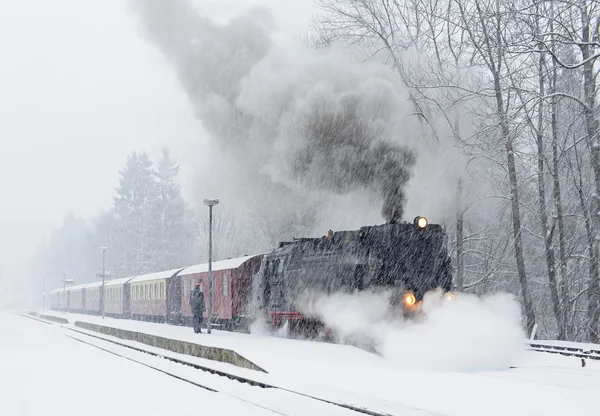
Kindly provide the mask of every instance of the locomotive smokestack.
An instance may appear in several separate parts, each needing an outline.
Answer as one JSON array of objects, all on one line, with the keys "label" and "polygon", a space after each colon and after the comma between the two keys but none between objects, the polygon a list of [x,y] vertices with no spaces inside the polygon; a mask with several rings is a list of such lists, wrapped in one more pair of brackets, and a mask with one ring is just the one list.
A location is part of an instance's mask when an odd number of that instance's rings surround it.
[{"label": "locomotive smokestack", "polygon": [[[403,214],[405,199],[404,189],[415,162],[414,152],[402,144],[407,142],[407,121],[411,112],[407,93],[397,73],[385,65],[376,63],[359,64],[351,57],[340,56],[330,51],[282,50],[271,39],[271,15],[261,10],[255,10],[231,20],[228,24],[220,25],[200,15],[188,1],[145,0],[138,2],[143,25],[148,36],[176,68],[180,82],[194,106],[197,114],[223,153],[233,157],[239,178],[253,178],[255,185],[248,193],[262,192],[265,205],[268,198],[279,202],[286,197],[312,194],[321,191],[342,195],[361,190],[382,201],[382,216],[388,221],[399,221]],[[280,184],[282,191],[273,191]]]}]

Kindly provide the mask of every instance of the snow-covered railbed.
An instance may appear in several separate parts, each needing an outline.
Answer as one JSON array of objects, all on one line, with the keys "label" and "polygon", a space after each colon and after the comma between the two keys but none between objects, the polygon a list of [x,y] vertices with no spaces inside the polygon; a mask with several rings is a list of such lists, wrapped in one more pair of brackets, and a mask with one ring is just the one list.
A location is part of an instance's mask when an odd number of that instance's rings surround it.
[{"label": "snow-covered railbed", "polygon": [[[304,385],[300,391],[291,391],[287,380],[278,380],[264,373],[246,369],[227,364],[163,350],[133,341],[125,340],[97,333],[68,325],[63,325],[67,336],[135,361],[152,367],[159,371],[167,371],[169,375],[176,377],[182,377],[186,380],[205,388],[221,391],[221,386],[215,386],[202,380],[188,378],[188,374],[197,374],[187,372],[182,375],[180,371],[171,372],[175,367],[170,364],[174,363],[186,366],[193,369],[202,371],[207,374],[221,376],[222,380],[234,381],[236,386],[240,383],[252,386],[281,391],[294,396],[292,403],[300,397],[301,401],[308,400],[316,401],[350,410],[354,412],[376,416],[392,414],[400,410],[405,414],[423,414],[423,410],[397,405],[391,406],[385,401],[377,401],[372,398],[346,394],[338,392],[327,394],[330,389],[325,387],[305,389]],[[154,360],[154,358],[167,360],[169,369],[165,370],[164,362]]]},{"label": "snow-covered railbed", "polygon": [[[384,413],[395,414],[433,414],[462,416],[481,415],[538,415],[542,416],[563,415],[565,411],[580,415],[600,415],[600,403],[597,399],[597,393],[600,389],[600,363],[589,361],[583,369],[579,358],[524,351],[512,365],[511,369],[456,371],[433,369],[426,370],[428,362],[413,362],[410,370],[396,363],[351,347],[214,331],[210,336],[193,334],[190,328],[141,322],[59,314],[73,322],[78,319],[101,324],[234,349],[261,365],[269,374],[262,373],[203,359],[205,365],[245,375],[280,387],[310,395],[362,406]],[[430,348],[431,359],[444,357],[444,344]],[[476,344],[464,350],[477,349]],[[186,359],[201,360],[193,357]]]},{"label": "snow-covered railbed", "polygon": [[[422,410],[397,404],[390,405],[385,401],[349,394],[330,394],[325,386],[307,391],[290,391],[288,379],[280,380],[262,372],[250,370],[232,365],[164,350],[129,340],[125,340],[83,329],[70,324],[64,325],[55,324],[69,337],[107,352],[132,361],[203,388],[220,392],[285,414],[366,414],[376,416],[395,414],[417,415],[432,414]],[[266,401],[261,400],[265,391],[272,392],[277,391],[275,400],[268,396]],[[292,410],[281,408],[281,403],[292,406]],[[299,413],[294,409],[301,409]]]},{"label": "snow-covered railbed", "polygon": [[[221,393],[236,400],[251,404],[278,414],[289,415],[318,414],[329,415],[356,415],[357,411],[336,403],[330,403],[260,383],[253,382],[252,380],[234,376],[205,371],[198,371],[198,367],[193,365],[183,365],[184,361],[172,358],[164,361],[164,355],[156,355],[150,352],[145,353],[140,349],[135,350],[97,337],[92,337],[80,332],[68,336],[83,343],[128,360],[142,365],[209,391]],[[382,414],[364,409],[362,413],[377,416]]]},{"label": "snow-covered railbed", "polygon": [[[157,372],[149,368],[77,342],[64,336],[64,330],[56,325],[46,325],[11,314],[0,313],[0,385],[2,392],[1,414],[6,415],[32,416],[36,415],[87,416],[125,415],[163,416],[167,414],[188,415],[206,414],[247,415],[257,416],[272,415],[274,411],[218,393],[208,391]],[[299,411],[291,414],[311,414]]]}]

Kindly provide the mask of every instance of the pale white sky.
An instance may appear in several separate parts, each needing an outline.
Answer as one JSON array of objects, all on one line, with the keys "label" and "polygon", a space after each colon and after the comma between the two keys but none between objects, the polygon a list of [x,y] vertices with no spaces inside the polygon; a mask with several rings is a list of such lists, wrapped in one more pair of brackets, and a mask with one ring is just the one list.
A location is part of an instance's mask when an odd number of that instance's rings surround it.
[{"label": "pale white sky", "polygon": [[[110,206],[118,178],[118,172],[131,150],[147,151],[154,158],[166,144],[182,165],[182,181],[185,189],[191,183],[191,164],[202,158],[202,146],[205,141],[200,123],[193,117],[192,108],[181,90],[170,65],[139,33],[136,19],[125,0],[0,0],[0,267],[17,268],[60,223],[68,212],[87,218]],[[259,4],[272,10],[281,29],[280,39],[286,43],[305,29],[313,11],[310,0],[197,0],[208,14],[223,19],[239,10]]]}]

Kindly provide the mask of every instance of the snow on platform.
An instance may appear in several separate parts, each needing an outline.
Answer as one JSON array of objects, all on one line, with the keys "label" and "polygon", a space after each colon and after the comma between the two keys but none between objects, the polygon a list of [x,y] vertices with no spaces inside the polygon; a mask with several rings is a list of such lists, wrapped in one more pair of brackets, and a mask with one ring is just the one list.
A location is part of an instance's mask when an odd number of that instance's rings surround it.
[{"label": "snow on platform", "polygon": [[46,325],[14,314],[0,313],[0,388],[2,400],[0,404],[0,414],[8,416],[37,416],[41,415],[80,416],[135,415],[153,416],[176,415],[272,415],[272,412],[218,393],[213,393],[97,349],[85,345],[64,336],[64,330],[57,325]]},{"label": "snow on platform", "polygon": [[428,414],[462,416],[488,415],[492,416],[533,415],[548,416],[570,414],[596,416],[600,414],[600,363],[588,360],[586,368],[582,368],[580,359],[539,352],[526,352],[513,368],[500,371],[473,371],[469,372],[405,370],[395,363],[354,347],[218,331],[209,334],[194,334],[192,328],[125,320],[70,314],[56,314],[67,318],[72,322],[78,320],[223,348],[232,349],[270,373],[265,376],[270,383],[305,393],[353,404],[360,404],[374,410],[396,414]]},{"label": "snow on platform", "polygon": [[111,318],[77,314],[45,313],[66,318],[71,322],[82,321],[132,331],[140,332],[209,346],[234,350],[239,354],[264,369],[270,374],[284,376],[293,373],[313,374],[323,368],[330,367],[341,368],[354,366],[361,367],[386,369],[388,362],[378,356],[354,347],[341,345],[246,334],[226,331],[213,330],[211,335],[207,334],[204,328],[202,334],[195,334],[191,327],[180,326]]}]

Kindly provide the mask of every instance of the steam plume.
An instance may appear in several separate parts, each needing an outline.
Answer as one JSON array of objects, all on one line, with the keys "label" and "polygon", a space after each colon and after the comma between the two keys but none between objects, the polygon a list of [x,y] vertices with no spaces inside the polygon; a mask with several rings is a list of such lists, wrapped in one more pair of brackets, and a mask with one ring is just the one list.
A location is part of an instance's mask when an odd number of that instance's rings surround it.
[{"label": "steam plume", "polygon": [[396,73],[383,64],[359,64],[334,52],[292,51],[279,49],[270,36],[273,26],[271,16],[265,11],[256,9],[220,25],[201,15],[186,1],[147,0],[136,2],[145,33],[176,68],[179,79],[196,112],[221,150],[231,156],[245,177],[267,180],[284,186],[297,196],[317,190],[342,195],[363,189],[383,200],[382,215],[387,221],[402,219],[405,200],[404,189],[415,163],[415,155],[407,146],[406,115],[410,114],[407,95]]}]

